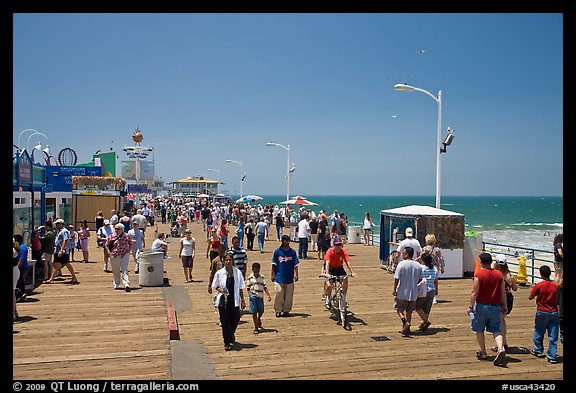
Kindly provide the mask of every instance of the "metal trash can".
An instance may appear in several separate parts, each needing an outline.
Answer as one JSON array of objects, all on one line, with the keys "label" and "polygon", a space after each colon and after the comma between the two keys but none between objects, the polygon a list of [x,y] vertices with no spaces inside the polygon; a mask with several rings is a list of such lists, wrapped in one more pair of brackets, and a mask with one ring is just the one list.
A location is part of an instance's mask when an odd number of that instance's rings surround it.
[{"label": "metal trash can", "polygon": [[349,226],[348,229],[348,242],[351,244],[358,244],[362,243],[361,231],[361,227],[359,226]]},{"label": "metal trash can", "polygon": [[159,252],[146,250],[140,253],[139,276],[139,286],[162,286],[164,282],[164,256],[163,252]]}]

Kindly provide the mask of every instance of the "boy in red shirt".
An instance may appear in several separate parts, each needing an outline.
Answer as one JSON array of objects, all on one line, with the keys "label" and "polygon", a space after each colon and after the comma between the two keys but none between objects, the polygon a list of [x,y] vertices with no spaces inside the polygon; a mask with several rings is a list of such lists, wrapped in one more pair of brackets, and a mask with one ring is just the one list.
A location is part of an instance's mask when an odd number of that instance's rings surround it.
[{"label": "boy in red shirt", "polygon": [[[535,317],[535,321],[533,337],[533,343],[534,347],[530,354],[541,358],[545,356],[550,363],[557,363],[556,355],[559,330],[559,314],[556,299],[557,289],[558,285],[553,281],[550,280],[551,272],[550,266],[542,265],[539,270],[542,280],[533,287],[530,292],[529,300],[536,298],[537,309]],[[544,355],[543,342],[544,336],[547,331],[548,335],[548,349],[546,355]]]}]

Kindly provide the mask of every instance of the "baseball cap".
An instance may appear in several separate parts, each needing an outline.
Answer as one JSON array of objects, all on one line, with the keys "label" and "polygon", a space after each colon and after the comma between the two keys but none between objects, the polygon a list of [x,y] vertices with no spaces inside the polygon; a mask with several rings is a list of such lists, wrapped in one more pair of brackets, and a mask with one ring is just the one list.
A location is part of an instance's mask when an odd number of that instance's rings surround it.
[{"label": "baseball cap", "polygon": [[338,244],[343,244],[342,239],[338,238],[334,238],[333,244],[335,245]]},{"label": "baseball cap", "polygon": [[110,224],[110,221],[107,219],[104,220],[104,225],[106,225]]},{"label": "baseball cap", "polygon": [[59,224],[64,224],[64,220],[60,218],[60,219],[55,220],[54,223],[56,224],[61,223]]},{"label": "baseball cap", "polygon": [[496,262],[501,265],[507,264],[506,263],[506,256],[503,254],[498,254],[496,257]]},{"label": "baseball cap", "polygon": [[406,236],[412,236],[413,234],[413,229],[411,227],[407,227],[409,228],[406,228],[405,233]]},{"label": "baseball cap", "polygon": [[483,263],[490,263],[492,262],[492,258],[491,254],[487,253],[481,253],[479,256],[480,262]]}]

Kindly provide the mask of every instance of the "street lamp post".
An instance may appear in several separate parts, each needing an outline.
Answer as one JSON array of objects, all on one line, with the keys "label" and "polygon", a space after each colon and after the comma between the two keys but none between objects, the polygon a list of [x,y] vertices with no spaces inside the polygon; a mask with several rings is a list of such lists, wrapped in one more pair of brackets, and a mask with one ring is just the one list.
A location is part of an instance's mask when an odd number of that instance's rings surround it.
[{"label": "street lamp post", "polygon": [[23,134],[28,131],[33,131],[34,133],[38,133],[38,131],[34,129],[24,129],[24,130],[20,132],[18,139],[18,148],[19,152],[22,152],[22,149],[20,143],[20,139]]},{"label": "street lamp post", "polygon": [[440,195],[441,173],[441,124],[442,102],[442,93],[440,89],[438,92],[438,96],[436,97],[431,93],[423,89],[415,87],[405,84],[397,84],[393,87],[398,91],[406,92],[417,91],[421,92],[432,98],[438,105],[437,139],[436,156],[436,202],[435,204],[436,208],[440,208]]},{"label": "street lamp post", "polygon": [[286,150],[288,154],[287,155],[287,170],[286,174],[287,186],[286,201],[290,200],[289,194],[290,196],[290,145],[285,146],[277,143],[269,142],[265,144],[267,145],[265,146],[271,146],[280,147]]},{"label": "street lamp post", "polygon": [[216,169],[209,169],[211,168],[207,169],[207,171],[212,171],[217,172],[218,179],[217,188],[217,195],[219,192],[220,176],[220,170]]},{"label": "street lamp post", "polygon": [[243,194],[243,188],[242,190],[243,184],[243,163],[242,161],[238,161],[232,160],[227,159],[226,162],[229,163],[234,163],[240,165],[240,198],[242,198]]}]

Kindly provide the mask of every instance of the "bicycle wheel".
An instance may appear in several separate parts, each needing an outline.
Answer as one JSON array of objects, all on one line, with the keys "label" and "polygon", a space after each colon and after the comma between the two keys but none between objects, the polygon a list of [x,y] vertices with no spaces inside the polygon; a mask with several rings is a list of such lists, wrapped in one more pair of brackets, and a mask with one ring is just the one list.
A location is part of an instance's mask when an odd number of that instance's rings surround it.
[{"label": "bicycle wheel", "polygon": [[338,307],[340,314],[340,320],[343,328],[346,329],[347,323],[347,308],[346,297],[342,289],[341,291],[338,298]]}]

